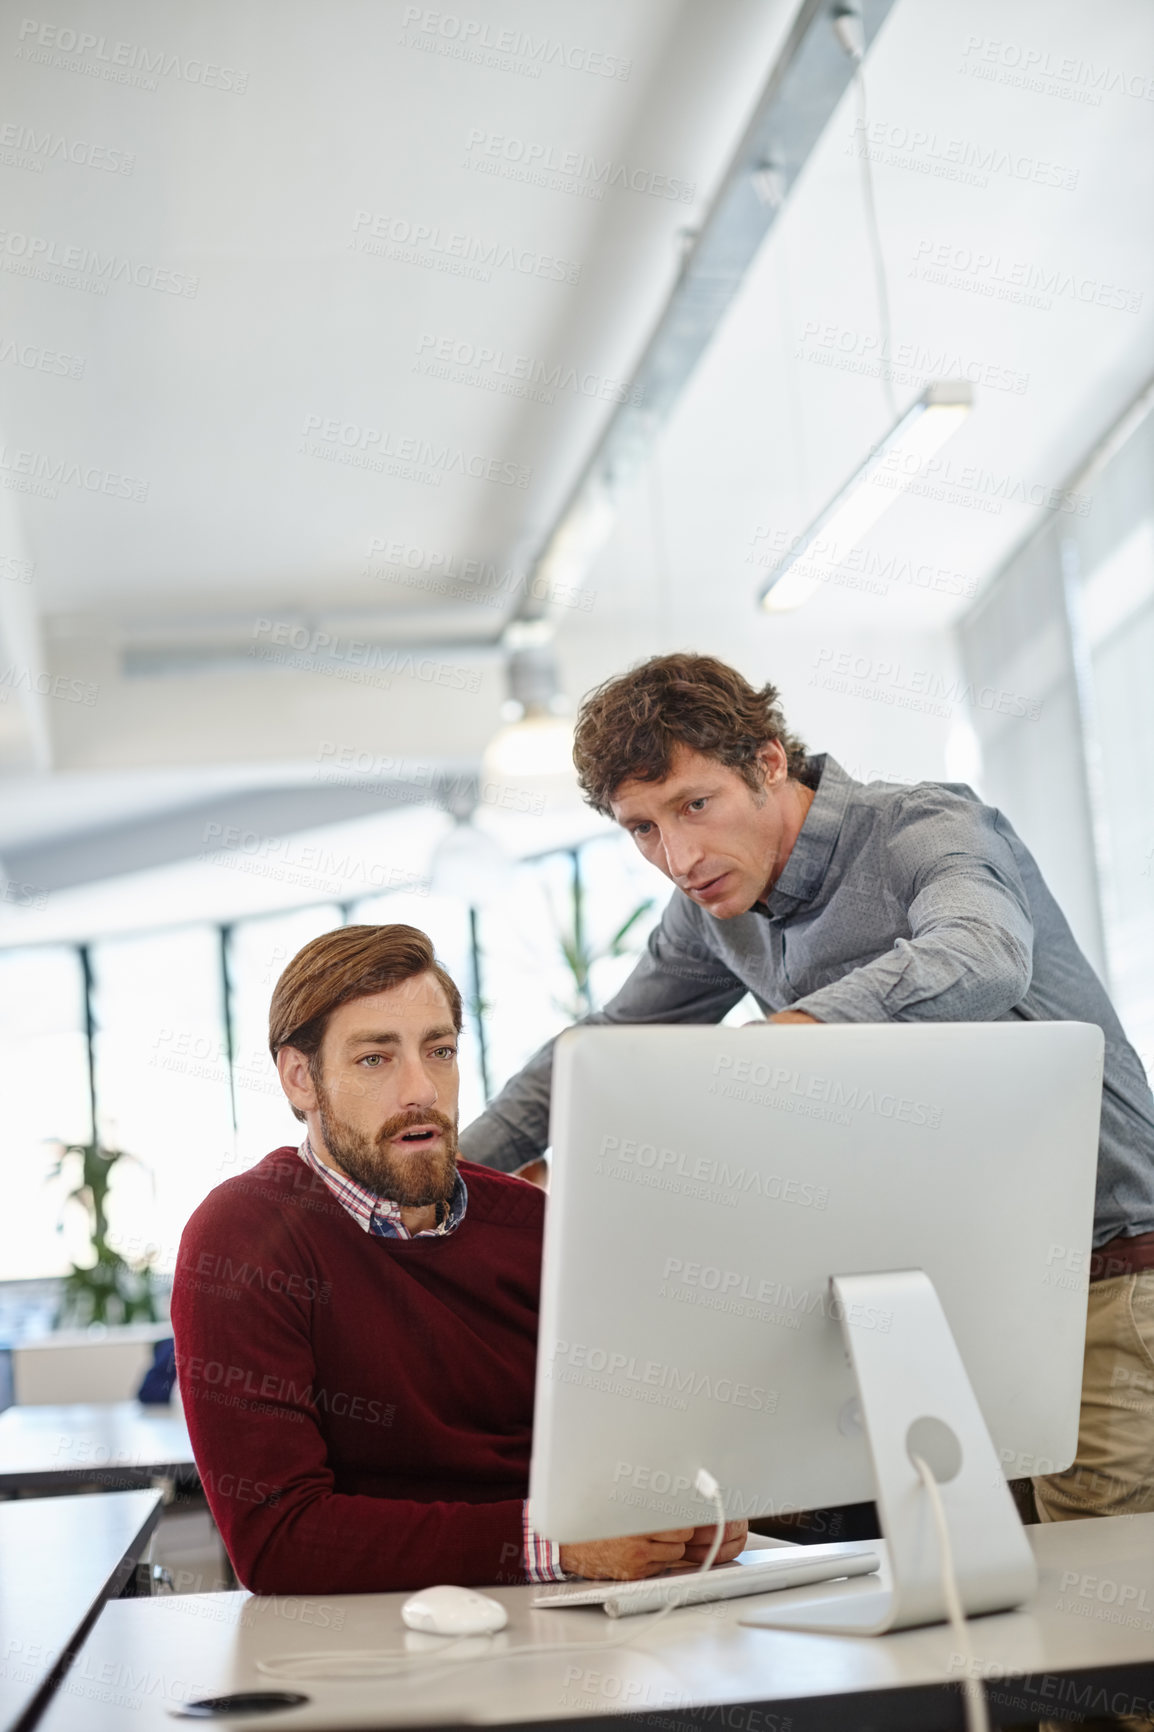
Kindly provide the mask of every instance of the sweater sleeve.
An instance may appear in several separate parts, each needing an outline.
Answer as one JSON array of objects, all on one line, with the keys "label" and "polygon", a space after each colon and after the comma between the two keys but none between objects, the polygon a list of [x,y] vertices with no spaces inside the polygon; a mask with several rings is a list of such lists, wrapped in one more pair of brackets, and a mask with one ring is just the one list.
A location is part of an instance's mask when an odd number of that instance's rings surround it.
[{"label": "sweater sleeve", "polygon": [[[301,1262],[275,1209],[259,1217],[217,1191],[196,1211],[183,1234],[173,1286],[172,1309],[180,1387],[193,1451],[210,1507],[240,1582],[255,1593],[323,1594],[410,1590],[440,1583],[469,1585],[525,1581],[522,1498],[488,1503],[430,1502],[337,1493],[315,1399],[326,1383],[312,1351],[308,1281],[283,1276]],[[282,1277],[244,1286],[243,1295],[204,1274],[217,1269],[225,1245],[236,1247],[236,1257]]]}]

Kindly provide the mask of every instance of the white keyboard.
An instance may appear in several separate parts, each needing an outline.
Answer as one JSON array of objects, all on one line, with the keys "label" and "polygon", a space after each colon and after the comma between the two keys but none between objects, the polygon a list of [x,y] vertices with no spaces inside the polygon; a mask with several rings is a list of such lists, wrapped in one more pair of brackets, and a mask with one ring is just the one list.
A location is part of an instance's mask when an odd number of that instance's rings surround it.
[{"label": "white keyboard", "polygon": [[881,1567],[878,1554],[848,1543],[774,1548],[769,1554],[757,1553],[755,1561],[736,1561],[701,1574],[684,1573],[627,1582],[581,1582],[546,1590],[532,1599],[533,1607],[563,1609],[599,1605],[609,1617],[622,1617],[659,1610],[671,1601],[676,1605],[694,1605],[870,1573]]}]

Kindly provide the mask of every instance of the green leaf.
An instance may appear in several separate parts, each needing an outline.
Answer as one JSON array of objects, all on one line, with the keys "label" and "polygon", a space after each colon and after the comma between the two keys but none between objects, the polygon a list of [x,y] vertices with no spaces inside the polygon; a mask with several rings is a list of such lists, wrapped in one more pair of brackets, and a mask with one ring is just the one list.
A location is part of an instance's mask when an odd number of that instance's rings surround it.
[{"label": "green leaf", "polygon": [[639,904],[613,936],[610,941],[608,953],[614,957],[623,954],[624,940],[636,923],[654,907],[654,899],[650,898]]},{"label": "green leaf", "polygon": [[564,959],[571,972],[576,978],[580,979],[584,961],[574,942],[564,934],[559,934],[559,941]]}]

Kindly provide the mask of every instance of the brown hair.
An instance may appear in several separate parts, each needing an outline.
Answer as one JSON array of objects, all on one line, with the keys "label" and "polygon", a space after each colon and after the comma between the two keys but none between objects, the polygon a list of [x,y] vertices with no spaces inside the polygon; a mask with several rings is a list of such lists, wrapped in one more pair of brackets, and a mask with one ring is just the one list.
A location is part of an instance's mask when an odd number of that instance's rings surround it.
[{"label": "brown hair", "polygon": [[[346,926],[321,935],[303,947],[286,966],[273,990],[269,1016],[269,1045],[274,1061],[281,1047],[292,1046],[308,1056],[315,1081],[319,1054],[329,1016],[344,1003],[378,993],[425,973],[432,973],[446,994],[456,1031],[463,1025],[460,991],[436,958],[431,940],[420,930],[404,924]],[[305,1116],[293,1107],[296,1118]]]},{"label": "brown hair", "polygon": [[576,726],[573,757],[586,801],[604,815],[611,816],[610,802],[616,789],[626,780],[661,781],[670,771],[674,749],[679,743],[737,770],[753,792],[760,792],[763,785],[756,754],[769,741],[778,741],[786,752],[788,775],[799,778],[808,759],[805,745],[787,729],[775,686],[752,687],[738,672],[714,657],[684,653],[654,657],[595,689],[581,704]]}]

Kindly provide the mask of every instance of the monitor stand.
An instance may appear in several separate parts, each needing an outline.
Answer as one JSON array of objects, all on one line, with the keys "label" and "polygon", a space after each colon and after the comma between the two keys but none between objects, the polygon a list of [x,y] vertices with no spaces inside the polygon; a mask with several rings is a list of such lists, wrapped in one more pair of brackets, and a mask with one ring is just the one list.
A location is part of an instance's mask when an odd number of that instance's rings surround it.
[{"label": "monitor stand", "polygon": [[865,1635],[942,1621],[947,1615],[941,1583],[941,1556],[929,1496],[911,1458],[921,1455],[940,1485],[962,1605],[968,1615],[1018,1607],[1037,1587],[1037,1567],[992,1441],[935,1288],[923,1270],[833,1277],[830,1285],[859,1392],[862,1420],[874,1470],[880,1523],[887,1542],[889,1586],[870,1588],[863,1577],[824,1591],[818,1603],[760,1609],[747,1621],[770,1627]]}]

